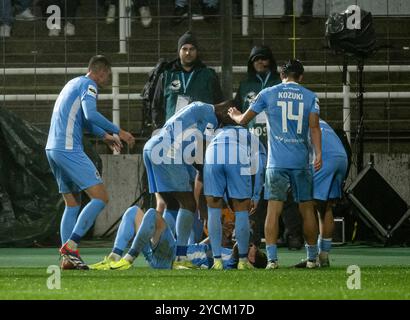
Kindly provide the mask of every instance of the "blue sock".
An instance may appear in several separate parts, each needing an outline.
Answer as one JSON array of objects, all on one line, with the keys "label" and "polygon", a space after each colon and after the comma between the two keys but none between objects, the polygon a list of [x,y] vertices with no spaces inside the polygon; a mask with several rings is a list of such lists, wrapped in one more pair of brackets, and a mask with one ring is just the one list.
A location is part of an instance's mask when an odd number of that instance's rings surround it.
[{"label": "blue sock", "polygon": [[271,244],[273,245],[266,245],[266,247],[267,257],[268,261],[274,261],[274,262],[278,260],[277,253],[277,245],[275,244]]},{"label": "blue sock", "polygon": [[176,231],[176,223],[178,212],[178,210],[173,210],[165,209],[163,215],[163,217],[166,222],[170,228],[173,234],[175,235]]},{"label": "blue sock", "polygon": [[145,214],[142,220],[140,227],[135,236],[128,254],[134,257],[136,257],[142,250],[149,243],[155,232],[156,224],[156,215],[157,213],[155,209],[151,208]]},{"label": "blue sock", "polygon": [[220,257],[221,255],[222,232],[221,213],[222,212],[221,208],[212,208],[208,207],[208,232],[211,245],[212,251],[214,257]]},{"label": "blue sock", "polygon": [[92,226],[99,213],[103,210],[105,206],[105,202],[99,199],[92,199],[83,209],[80,214],[77,221],[73,231],[69,238],[78,244],[81,239]]},{"label": "blue sock", "polygon": [[318,241],[318,247],[319,253],[323,251],[328,253],[331,249],[332,245],[332,240],[331,238],[327,239],[323,239],[319,234]]},{"label": "blue sock", "polygon": [[318,252],[318,246],[316,245],[308,245],[306,242],[305,246],[307,253],[307,259],[312,261],[316,261],[317,256]]},{"label": "blue sock", "polygon": [[69,238],[72,233],[77,220],[77,217],[80,210],[81,206],[70,207],[66,206],[63,214],[60,226],[60,235],[62,243],[63,244],[68,241]]},{"label": "blue sock", "polygon": [[185,256],[187,251],[187,247],[188,241],[193,223],[194,213],[186,209],[180,208],[178,212],[176,223],[177,248],[177,256]]},{"label": "blue sock", "polygon": [[188,245],[194,244],[196,243],[195,239],[195,235],[194,226],[191,230],[190,235],[188,241]]},{"label": "blue sock", "polygon": [[122,217],[121,223],[120,223],[114,243],[113,252],[121,256],[127,246],[129,241],[135,236],[135,218],[137,213],[138,207],[136,206],[132,206],[126,210]]},{"label": "blue sock", "polygon": [[247,257],[248,253],[249,243],[250,231],[249,216],[248,211],[237,211],[239,212],[235,212],[235,231],[236,239],[238,246],[238,250],[239,256],[240,258]]}]

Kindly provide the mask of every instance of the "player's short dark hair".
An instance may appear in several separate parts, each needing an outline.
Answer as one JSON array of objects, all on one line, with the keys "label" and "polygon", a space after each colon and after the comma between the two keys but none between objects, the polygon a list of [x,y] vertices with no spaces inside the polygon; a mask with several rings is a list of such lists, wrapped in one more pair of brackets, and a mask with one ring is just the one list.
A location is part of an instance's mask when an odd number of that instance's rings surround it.
[{"label": "player's short dark hair", "polygon": [[111,64],[107,58],[105,56],[101,55],[96,55],[91,58],[88,65],[88,69],[89,71],[93,71],[95,72],[101,70],[106,70],[111,68]]},{"label": "player's short dark hair", "polygon": [[302,63],[299,60],[295,59],[290,59],[292,60],[288,60],[282,67],[282,74],[283,72],[286,76],[290,76],[296,79],[300,77],[304,72],[304,68]]},{"label": "player's short dark hair", "polygon": [[267,257],[265,253],[258,248],[255,255],[255,261],[253,264],[254,267],[257,268],[266,268],[267,264]]},{"label": "player's short dark hair", "polygon": [[228,113],[229,108],[236,106],[235,105],[233,100],[227,100],[220,103],[214,105],[215,109],[215,113],[218,119],[218,121],[224,125],[234,125],[238,124],[228,115]]}]

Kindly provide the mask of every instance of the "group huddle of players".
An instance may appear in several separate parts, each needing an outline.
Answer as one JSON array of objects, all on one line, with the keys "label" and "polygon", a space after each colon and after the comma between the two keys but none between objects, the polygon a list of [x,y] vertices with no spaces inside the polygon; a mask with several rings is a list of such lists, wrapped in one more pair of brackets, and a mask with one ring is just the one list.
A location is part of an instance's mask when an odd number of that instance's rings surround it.
[{"label": "group huddle of players", "polygon": [[[346,173],[347,159],[343,146],[331,128],[319,118],[319,102],[315,94],[299,84],[303,77],[304,67],[298,60],[290,60],[282,68],[282,83],[263,89],[251,102],[248,109],[242,114],[230,100],[215,105],[197,101],[180,108],[144,146],[143,159],[148,178],[149,192],[156,195],[157,208],[148,208],[145,213],[137,206],[129,207],[123,216],[112,252],[99,263],[87,266],[79,255],[78,244],[108,201],[106,190],[95,167],[83,152],[81,139],[83,127],[98,136],[113,149],[121,149],[123,140],[132,146],[134,138],[127,132],[114,125],[96,111],[97,86],[107,83],[111,69],[109,62],[102,55],[91,58],[88,75],[71,80],[62,90],[54,108],[46,151],[50,165],[66,204],[61,226],[62,246],[60,250],[63,268],[115,270],[129,269],[138,255],[142,253],[153,268],[191,269],[204,266],[217,270],[229,268],[248,269],[260,266],[270,269],[278,268],[277,244],[279,219],[290,188],[302,216],[307,255],[303,267],[311,268],[329,266],[328,253],[330,249],[333,220],[330,200],[340,197],[342,183]],[[261,251],[250,244],[250,229],[249,215],[255,213],[263,189],[263,199],[268,202],[264,230],[267,257],[260,264]],[[200,204],[198,195],[202,190],[206,200],[208,243],[188,245],[195,215]],[[235,250],[227,251],[222,246],[222,209],[227,206],[235,213]],[[256,117],[267,122],[267,154],[263,144],[245,126]],[[84,189],[92,200],[80,211],[79,193]],[[316,214],[318,210],[321,225],[320,236]],[[132,242],[128,252],[123,254],[130,241]]]}]

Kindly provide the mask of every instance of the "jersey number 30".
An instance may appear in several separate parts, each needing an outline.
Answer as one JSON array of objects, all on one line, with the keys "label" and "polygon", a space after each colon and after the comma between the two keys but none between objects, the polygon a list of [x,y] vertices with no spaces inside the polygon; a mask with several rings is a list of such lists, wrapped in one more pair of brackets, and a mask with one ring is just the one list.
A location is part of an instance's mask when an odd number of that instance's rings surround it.
[{"label": "jersey number 30", "polygon": [[300,134],[302,133],[303,111],[304,113],[304,104],[303,102],[299,102],[299,107],[298,114],[296,115],[292,113],[293,111],[293,101],[278,101],[277,103],[278,107],[282,107],[282,131],[285,133],[289,132],[288,131],[288,125],[287,120],[290,120],[297,121],[297,133]]}]

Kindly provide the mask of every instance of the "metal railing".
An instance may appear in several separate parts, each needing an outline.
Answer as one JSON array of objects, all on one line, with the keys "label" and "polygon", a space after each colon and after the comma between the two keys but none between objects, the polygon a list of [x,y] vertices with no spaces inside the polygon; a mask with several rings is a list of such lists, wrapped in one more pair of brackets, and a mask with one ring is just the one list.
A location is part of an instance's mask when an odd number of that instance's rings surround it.
[{"label": "metal railing", "polygon": [[[120,100],[140,100],[142,96],[138,93],[121,93],[119,80],[120,74],[147,74],[153,67],[112,67],[112,92],[109,94],[99,94],[98,98],[102,100],[113,100],[112,111],[113,122],[120,127]],[[315,92],[320,99],[343,99],[343,128],[348,134],[350,140],[351,124],[351,115],[350,100],[356,98],[356,94],[350,92],[350,82],[342,86],[342,91],[338,92]],[[8,75],[46,75],[69,74],[86,74],[87,68],[4,68],[0,73],[4,77]],[[57,99],[58,94],[0,94],[0,101],[51,101]],[[364,93],[364,98],[382,99],[386,98],[397,99],[406,99],[410,98],[410,92],[406,91],[384,91],[382,92],[368,92]],[[370,65],[364,67],[364,72],[410,72],[410,65]],[[331,73],[342,72],[341,66],[306,66],[305,71],[309,73],[320,73],[327,72]],[[233,73],[246,73],[248,68],[244,66],[233,66]],[[356,67],[349,66],[347,72],[349,80],[349,73],[356,72]],[[219,66],[214,67],[216,72],[220,73],[222,68]]]}]

